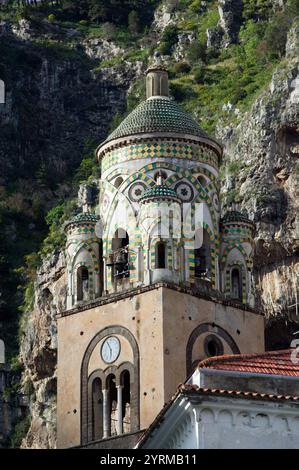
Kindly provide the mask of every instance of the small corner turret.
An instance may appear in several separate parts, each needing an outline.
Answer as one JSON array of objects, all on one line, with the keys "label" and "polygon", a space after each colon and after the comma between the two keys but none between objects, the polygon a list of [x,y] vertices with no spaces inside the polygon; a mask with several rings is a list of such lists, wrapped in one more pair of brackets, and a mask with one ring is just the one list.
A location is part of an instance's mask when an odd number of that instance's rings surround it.
[{"label": "small corner turret", "polygon": [[102,278],[103,272],[101,259],[102,259],[101,239],[98,237],[99,231],[95,229],[99,222],[99,218],[94,212],[81,212],[68,221],[65,226],[67,237],[66,251],[68,284],[67,303],[67,308],[70,309],[78,305],[83,302],[94,300],[102,294],[103,284]]}]

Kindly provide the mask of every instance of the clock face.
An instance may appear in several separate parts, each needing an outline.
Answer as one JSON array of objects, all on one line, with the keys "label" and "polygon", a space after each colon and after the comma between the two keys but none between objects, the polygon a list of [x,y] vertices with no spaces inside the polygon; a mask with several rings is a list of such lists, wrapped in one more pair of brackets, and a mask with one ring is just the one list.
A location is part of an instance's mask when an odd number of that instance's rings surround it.
[{"label": "clock face", "polygon": [[113,336],[111,336],[106,339],[103,343],[101,349],[101,356],[104,362],[109,364],[115,361],[118,357],[120,353],[120,343],[118,338]]}]

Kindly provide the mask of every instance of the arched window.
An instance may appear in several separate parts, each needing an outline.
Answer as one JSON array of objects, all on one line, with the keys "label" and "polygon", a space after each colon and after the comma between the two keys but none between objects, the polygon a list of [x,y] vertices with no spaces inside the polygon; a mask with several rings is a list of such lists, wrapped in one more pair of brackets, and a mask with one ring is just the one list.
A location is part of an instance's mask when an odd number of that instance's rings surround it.
[{"label": "arched window", "polygon": [[89,273],[87,268],[83,266],[82,266],[78,268],[77,273],[77,301],[89,300],[89,291],[88,293],[89,285]]},{"label": "arched window", "polygon": [[114,186],[117,188],[119,188],[123,182],[124,181],[122,177],[120,176],[118,177],[117,177],[114,183]]},{"label": "arched window", "polygon": [[203,188],[207,185],[207,180],[203,175],[199,175],[197,178],[198,182],[200,183]]},{"label": "arched window", "polygon": [[166,244],[163,242],[158,242],[156,245],[156,257],[155,268],[158,269],[165,269],[166,267]]},{"label": "arched window", "polygon": [[110,435],[112,436],[117,434],[117,395],[116,380],[115,375],[111,374],[109,375],[108,375],[106,383],[107,383],[108,398],[107,402],[108,410],[107,416],[109,421],[109,427]]},{"label": "arched window", "polygon": [[92,440],[97,440],[102,439],[103,435],[103,402],[102,383],[100,379],[96,377],[92,384]]},{"label": "arched window", "polygon": [[160,169],[160,170],[155,173],[154,176],[154,180],[160,184],[167,179],[167,172]]},{"label": "arched window", "polygon": [[112,243],[111,265],[113,269],[112,274],[114,280],[118,280],[124,278],[129,277],[129,237],[127,233],[124,229],[120,228],[116,230]]},{"label": "arched window", "polygon": [[206,229],[199,229],[196,234],[195,239],[196,247],[194,251],[195,273],[195,278],[210,278],[211,270],[211,254],[210,237]]},{"label": "arched window", "polygon": [[231,272],[231,294],[232,298],[238,300],[242,301],[242,281],[241,277],[240,268],[238,267],[234,267]]},{"label": "arched window", "polygon": [[123,433],[127,433],[131,432],[131,402],[130,379],[130,375],[129,371],[125,370],[122,374],[121,378],[122,390],[122,417]]}]

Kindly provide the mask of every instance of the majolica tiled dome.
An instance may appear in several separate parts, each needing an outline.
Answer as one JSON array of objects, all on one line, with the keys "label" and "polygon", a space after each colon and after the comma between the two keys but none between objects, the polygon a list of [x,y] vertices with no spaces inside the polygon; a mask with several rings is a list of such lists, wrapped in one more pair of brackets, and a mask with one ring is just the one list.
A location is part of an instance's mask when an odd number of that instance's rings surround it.
[{"label": "majolica tiled dome", "polygon": [[105,142],[106,143],[112,140],[130,135],[146,133],[155,133],[157,132],[166,133],[185,134],[208,138],[208,135],[202,131],[192,116],[185,111],[172,100],[167,97],[153,97],[141,103],[127,116],[117,129],[112,132],[108,137]]},{"label": "majolica tiled dome", "polygon": [[153,188],[151,188],[145,191],[144,194],[140,200],[141,202],[145,202],[150,200],[153,199],[171,199],[173,200],[180,201],[176,193],[173,189],[168,187],[164,185],[158,185]]},{"label": "majolica tiled dome", "polygon": [[72,217],[71,219],[67,221],[66,226],[71,224],[90,223],[97,223],[99,219],[99,216],[94,213],[90,212],[81,212]]}]

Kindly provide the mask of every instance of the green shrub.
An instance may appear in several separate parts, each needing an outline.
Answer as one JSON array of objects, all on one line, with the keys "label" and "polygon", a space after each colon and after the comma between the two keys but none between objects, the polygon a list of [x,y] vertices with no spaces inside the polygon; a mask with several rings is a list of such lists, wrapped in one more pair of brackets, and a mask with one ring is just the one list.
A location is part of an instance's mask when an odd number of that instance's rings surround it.
[{"label": "green shrub", "polygon": [[101,36],[108,40],[112,40],[115,38],[116,32],[116,27],[113,23],[107,22],[101,25]]},{"label": "green shrub", "polygon": [[18,21],[22,19],[26,19],[29,20],[30,18],[30,9],[28,5],[18,5],[18,7],[16,11],[16,18]]},{"label": "green shrub", "polygon": [[205,60],[212,62],[215,60],[213,59],[218,59],[219,56],[221,52],[219,49],[219,48],[212,46],[207,49],[207,59]]},{"label": "green shrub", "polygon": [[187,62],[181,61],[183,62],[176,62],[173,66],[173,72],[176,74],[186,74],[190,72],[191,68],[190,64]]},{"label": "green shrub", "polygon": [[48,213],[45,218],[46,222],[49,227],[56,226],[54,227],[58,226],[64,214],[64,204],[61,204],[57,206],[52,208]]},{"label": "green shrub", "polygon": [[79,184],[83,182],[88,180],[91,176],[95,175],[97,171],[100,172],[100,167],[98,162],[97,161],[95,156],[90,156],[92,157],[87,157],[82,159],[80,165],[75,174],[75,179],[74,177],[75,182]]},{"label": "green shrub", "polygon": [[187,56],[190,61],[190,62],[194,62],[200,59],[200,60],[205,61],[206,57],[206,41],[202,42],[201,42],[197,40],[190,45],[188,49]]},{"label": "green shrub", "polygon": [[49,14],[47,18],[50,23],[55,22],[56,20],[56,16],[53,14]]},{"label": "green shrub", "polygon": [[178,30],[176,25],[171,24],[171,25],[166,26],[163,33],[160,46],[160,52],[164,55],[170,55],[175,45],[177,44],[178,40]]},{"label": "green shrub", "polygon": [[27,417],[20,419],[14,427],[14,429],[10,439],[10,447],[13,448],[20,448],[23,439],[25,438],[30,427],[31,421],[29,416],[25,416]]},{"label": "green shrub", "polygon": [[133,10],[129,13],[128,18],[128,27],[130,32],[134,35],[138,33],[140,29],[140,21],[138,13],[134,10]]},{"label": "green shrub", "polygon": [[287,35],[293,19],[289,16],[288,12],[285,13],[281,13],[279,14],[269,22],[265,30],[264,38],[268,47],[269,53],[271,57],[277,57],[281,58],[285,52],[285,48],[287,39]]},{"label": "green shrub", "polygon": [[205,75],[205,71],[206,71],[204,63],[203,63],[196,65],[192,70],[195,82],[199,84],[204,82]]},{"label": "green shrub", "polygon": [[188,95],[186,88],[179,83],[171,82],[170,85],[170,92],[176,101],[180,102],[186,99]]},{"label": "green shrub", "polygon": [[201,11],[202,7],[202,1],[200,0],[193,0],[189,7],[190,11],[194,12],[195,13],[199,13]]},{"label": "green shrub", "polygon": [[86,20],[80,20],[79,23],[81,26],[87,26],[88,25],[88,21]]},{"label": "green shrub", "polygon": [[261,20],[267,20],[271,12],[272,7],[271,2],[270,0],[243,0],[243,17],[245,21],[250,20],[248,19]]},{"label": "green shrub", "polygon": [[299,0],[289,0],[287,5],[289,13],[295,15],[299,15]]}]

